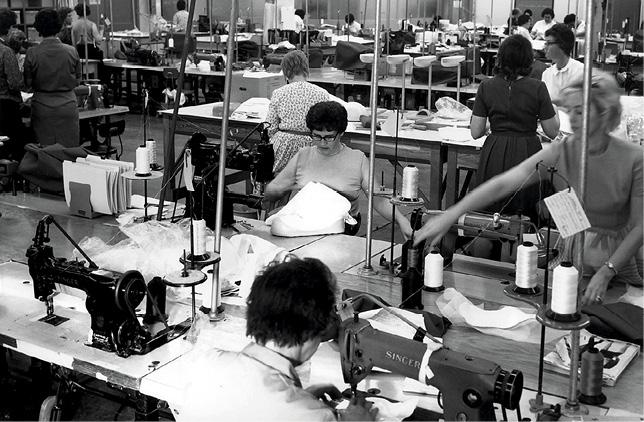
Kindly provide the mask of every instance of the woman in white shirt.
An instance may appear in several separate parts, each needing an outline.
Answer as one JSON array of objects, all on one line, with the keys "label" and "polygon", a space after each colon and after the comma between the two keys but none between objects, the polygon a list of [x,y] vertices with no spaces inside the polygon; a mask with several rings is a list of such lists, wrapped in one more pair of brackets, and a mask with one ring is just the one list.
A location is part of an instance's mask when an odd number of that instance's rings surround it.
[{"label": "woman in white shirt", "polygon": [[557,22],[554,20],[555,14],[552,8],[545,8],[541,14],[542,20],[537,21],[533,26],[531,34],[533,39],[545,39],[545,32],[553,26]]}]

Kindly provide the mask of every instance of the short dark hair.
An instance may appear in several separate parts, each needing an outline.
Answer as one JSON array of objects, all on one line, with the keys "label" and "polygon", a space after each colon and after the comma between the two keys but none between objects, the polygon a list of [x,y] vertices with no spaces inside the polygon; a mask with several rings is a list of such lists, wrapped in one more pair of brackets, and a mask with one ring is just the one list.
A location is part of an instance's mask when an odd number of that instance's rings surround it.
[{"label": "short dark hair", "polygon": [[521,26],[530,21],[531,17],[528,15],[523,14],[517,18],[517,25],[520,26]]},{"label": "short dark hair", "polygon": [[521,14],[521,13],[520,9],[516,8],[514,8],[513,10],[512,8],[511,15],[513,16]]},{"label": "short dark hair", "polygon": [[9,30],[12,26],[16,24],[16,15],[13,11],[8,8],[0,8],[0,35],[7,35]]},{"label": "short dark hair", "polygon": [[324,101],[314,104],[309,110],[306,117],[306,123],[309,130],[334,131],[341,133],[345,132],[347,127],[348,117],[346,109],[340,103],[333,101]]},{"label": "short dark hair", "polygon": [[42,37],[46,37],[53,36],[59,33],[62,27],[62,23],[59,18],[58,12],[52,8],[47,8],[39,10],[35,17],[34,27]]},{"label": "short dark hair", "polygon": [[304,19],[305,15],[305,10],[300,8],[299,8],[295,10],[294,14],[299,16],[300,18]]},{"label": "short dark hair", "polygon": [[519,76],[527,76],[531,73],[532,64],[534,60],[534,56],[531,42],[521,35],[515,34],[505,39],[501,44],[498,52],[497,61],[494,70],[496,74],[501,74],[508,80],[514,80]]},{"label": "short dark hair", "polygon": [[545,36],[549,36],[554,37],[560,48],[566,55],[570,56],[574,47],[575,41],[575,36],[571,28],[564,24],[559,23],[554,25],[545,32]]},{"label": "short dark hair", "polygon": [[349,23],[353,23],[355,19],[354,15],[351,13],[347,14],[349,15],[345,15],[345,22],[351,24]]},{"label": "short dark hair", "polygon": [[74,10],[69,7],[62,7],[57,10],[57,12],[61,21],[61,25],[65,20],[69,14],[70,13]]},{"label": "short dark hair", "polygon": [[576,15],[574,14],[569,14],[564,17],[563,23],[567,25],[572,24],[574,24],[576,21]]},{"label": "short dark hair", "polygon": [[90,16],[91,12],[90,6],[84,3],[79,3],[74,7],[74,11],[75,11],[79,18],[85,16]]},{"label": "short dark hair", "polygon": [[542,11],[541,15],[542,19],[545,15],[551,15],[552,18],[556,17],[555,16],[554,10],[551,8],[546,8]]},{"label": "short dark hair", "polygon": [[318,259],[312,258],[299,259],[295,258],[276,265],[269,265],[254,281],[247,299],[247,336],[252,336],[259,345],[273,340],[279,347],[303,345],[306,341],[322,336],[335,320],[334,310],[336,289],[335,278],[328,267]]},{"label": "short dark hair", "polygon": [[528,15],[532,17],[533,13],[531,9],[526,9],[524,12],[525,15]]},{"label": "short dark hair", "polygon": [[186,8],[186,4],[185,0],[178,0],[176,4],[177,11],[178,10],[185,10]]}]

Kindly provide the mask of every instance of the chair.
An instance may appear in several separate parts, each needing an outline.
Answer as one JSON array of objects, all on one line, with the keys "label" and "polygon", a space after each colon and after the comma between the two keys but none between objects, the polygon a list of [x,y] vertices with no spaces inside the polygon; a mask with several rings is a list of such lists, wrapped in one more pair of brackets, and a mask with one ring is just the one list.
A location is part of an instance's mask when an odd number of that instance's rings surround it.
[{"label": "chair", "polygon": [[[121,136],[124,132],[125,126],[125,120],[119,120],[117,121],[107,122],[97,126],[98,135],[105,138],[105,143],[101,145],[97,145],[97,148],[93,151],[103,158],[110,158],[111,154],[116,154],[116,159],[119,160],[123,152],[123,146]],[[112,146],[111,139],[113,137],[118,137],[121,148],[121,152],[117,153],[117,148]]]}]

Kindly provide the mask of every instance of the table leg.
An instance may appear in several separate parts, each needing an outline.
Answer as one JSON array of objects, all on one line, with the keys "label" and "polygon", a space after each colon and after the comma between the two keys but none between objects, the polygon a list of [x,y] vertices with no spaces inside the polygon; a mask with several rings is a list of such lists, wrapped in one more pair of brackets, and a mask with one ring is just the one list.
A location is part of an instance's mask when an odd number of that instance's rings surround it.
[{"label": "table leg", "polygon": [[442,209],[441,202],[442,204],[442,193],[441,188],[443,176],[444,150],[446,149],[442,146],[439,147],[431,151],[430,156],[430,192],[429,207],[435,209]]},{"label": "table leg", "polygon": [[144,180],[144,221],[148,221],[149,217],[148,216],[148,203],[147,184],[147,180],[148,179]]},{"label": "table leg", "polygon": [[164,204],[166,192],[171,191],[174,187],[173,174],[175,162],[175,154],[174,139],[170,132],[171,118],[164,115],[162,118],[163,126],[163,146],[164,168],[164,172],[162,180],[162,187],[159,198],[157,220],[162,220],[162,211]]},{"label": "table leg", "polygon": [[131,73],[131,69],[127,68],[125,69],[126,79],[126,103],[129,104],[131,100],[132,93],[131,88],[132,77]]},{"label": "table leg", "polygon": [[196,316],[196,312],[195,293],[195,285],[191,286],[191,293],[192,313],[192,322],[194,323]]},{"label": "table leg", "polygon": [[447,150],[447,172],[446,179],[445,202],[445,207],[446,209],[455,204],[458,194],[458,171],[457,164],[458,153],[456,148],[450,145]]}]

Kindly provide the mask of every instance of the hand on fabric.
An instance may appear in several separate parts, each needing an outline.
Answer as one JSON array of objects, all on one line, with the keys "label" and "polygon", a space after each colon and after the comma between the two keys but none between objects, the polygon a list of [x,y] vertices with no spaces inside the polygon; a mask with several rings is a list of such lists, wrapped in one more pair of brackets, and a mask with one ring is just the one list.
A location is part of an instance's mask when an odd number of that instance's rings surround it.
[{"label": "hand on fabric", "polygon": [[592,277],[586,289],[582,298],[582,306],[594,304],[602,304],[608,285],[614,274],[609,269],[604,266],[602,266]]},{"label": "hand on fabric", "polygon": [[338,412],[338,421],[376,421],[378,414],[378,409],[374,407],[372,403],[368,401],[366,401],[364,397],[353,397],[345,410]]},{"label": "hand on fabric", "polygon": [[331,384],[317,384],[306,387],[306,391],[310,393],[318,399],[325,401],[334,400],[338,400],[342,398],[342,395],[338,388]]},{"label": "hand on fabric", "polygon": [[432,218],[425,223],[421,229],[416,232],[415,237],[414,244],[418,245],[423,239],[430,243],[430,247],[436,245],[448,231],[453,223],[452,219],[447,212],[444,213]]}]

